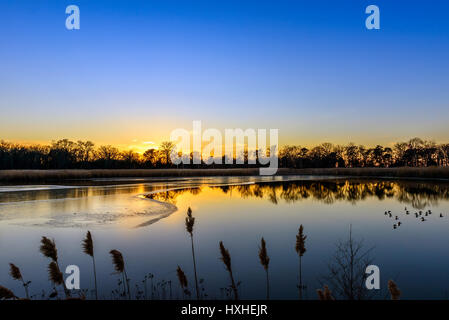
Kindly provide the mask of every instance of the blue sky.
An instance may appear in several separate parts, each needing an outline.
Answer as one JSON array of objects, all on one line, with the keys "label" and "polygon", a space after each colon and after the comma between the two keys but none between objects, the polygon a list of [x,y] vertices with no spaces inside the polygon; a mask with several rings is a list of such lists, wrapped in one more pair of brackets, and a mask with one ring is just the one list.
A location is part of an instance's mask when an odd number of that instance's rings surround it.
[{"label": "blue sky", "polygon": [[[138,145],[143,142],[167,140],[171,130],[180,127],[190,129],[193,120],[203,120],[203,127],[230,128],[280,128],[280,142],[307,145],[326,141],[341,143],[387,144],[416,136],[449,143],[449,40],[449,1],[186,1],[39,1],[17,1],[1,0],[0,8],[0,139],[25,142],[43,142],[65,137],[126,146]],[[65,6],[77,4],[81,12],[81,29],[70,31],[65,28]],[[365,29],[365,7],[371,4],[380,6],[381,30]]]}]

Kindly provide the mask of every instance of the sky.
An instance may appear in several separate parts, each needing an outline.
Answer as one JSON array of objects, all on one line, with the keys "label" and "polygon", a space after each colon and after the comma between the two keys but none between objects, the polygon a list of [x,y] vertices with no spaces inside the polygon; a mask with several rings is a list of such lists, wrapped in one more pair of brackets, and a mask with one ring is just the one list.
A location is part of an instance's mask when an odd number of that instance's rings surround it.
[{"label": "sky", "polygon": [[[417,136],[438,142],[449,142],[449,1],[368,1],[348,0],[336,1],[190,0],[131,1],[73,0],[1,0],[0,5],[0,139],[25,143],[45,143],[62,138],[90,140],[98,144],[110,144],[139,151],[169,139],[170,132],[177,128],[192,129],[192,121],[201,119],[203,128],[279,129],[280,144],[296,144],[306,146],[327,142],[344,144],[350,142],[369,145],[382,144],[387,145]],[[80,8],[80,30],[67,30],[65,7],[73,3]],[[367,30],[365,8],[372,3],[380,8],[380,30]]]}]

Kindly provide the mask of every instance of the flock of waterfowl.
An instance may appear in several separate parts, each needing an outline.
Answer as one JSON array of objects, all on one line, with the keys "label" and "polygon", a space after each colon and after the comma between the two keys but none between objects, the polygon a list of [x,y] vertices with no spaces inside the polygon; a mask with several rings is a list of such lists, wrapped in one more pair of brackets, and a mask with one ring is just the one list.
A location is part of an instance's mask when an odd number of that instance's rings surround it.
[{"label": "flock of waterfowl", "polygon": [[[421,222],[424,222],[428,220],[424,217],[430,217],[433,213],[430,209],[424,212],[421,210],[417,212],[414,212],[415,218],[420,219]],[[402,225],[401,221],[399,221],[399,217],[397,215],[393,216],[392,212],[390,210],[386,211],[385,211],[384,215],[390,217],[388,218],[393,218],[394,216],[394,220],[398,222],[393,224],[393,229],[396,229]],[[406,215],[410,215],[412,213],[405,206],[404,211]],[[443,218],[444,217],[443,213],[440,213],[438,217]]]}]

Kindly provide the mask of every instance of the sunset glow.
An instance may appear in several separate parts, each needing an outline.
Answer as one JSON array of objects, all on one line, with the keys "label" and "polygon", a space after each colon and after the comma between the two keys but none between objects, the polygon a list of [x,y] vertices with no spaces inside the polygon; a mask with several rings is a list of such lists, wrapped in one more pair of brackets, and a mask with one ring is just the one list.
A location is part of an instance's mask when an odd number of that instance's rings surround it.
[{"label": "sunset glow", "polygon": [[[82,10],[82,27],[74,32],[64,29],[64,11],[60,5],[42,6],[38,0],[0,3],[0,35],[4,50],[0,50],[0,117],[1,139],[16,142],[33,142],[46,143],[63,138],[92,141],[97,145],[113,145],[142,152],[147,148],[146,141],[153,141],[157,145],[168,139],[171,131],[177,128],[191,128],[192,120],[202,120],[205,126],[222,130],[226,128],[280,128],[280,144],[314,145],[327,141],[337,144],[355,143],[368,145],[389,144],[418,136],[424,139],[447,143],[449,111],[447,103],[449,99],[449,44],[447,40],[446,3],[438,1],[404,8],[392,1],[377,1],[383,8],[383,27],[379,32],[366,30],[364,23],[365,11],[350,2],[289,2],[280,7],[273,3],[256,6],[251,2],[226,1],[221,3],[200,1],[192,3],[139,2],[131,5],[124,1],[116,1],[112,10],[107,1],[77,1]],[[32,29],[14,21],[36,21]]]}]

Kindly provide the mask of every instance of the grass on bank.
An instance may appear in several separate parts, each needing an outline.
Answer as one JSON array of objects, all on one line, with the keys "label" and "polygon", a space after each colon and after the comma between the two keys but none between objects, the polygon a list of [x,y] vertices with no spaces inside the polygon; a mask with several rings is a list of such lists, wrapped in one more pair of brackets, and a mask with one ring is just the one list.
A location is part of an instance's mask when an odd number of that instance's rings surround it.
[{"label": "grass on bank", "polygon": [[[259,175],[259,168],[238,168],[216,169],[209,169],[94,169],[90,170],[78,169],[56,170],[0,170],[0,183],[23,182],[41,182],[77,179],[108,178],[116,178],[175,177],[222,176],[255,176]],[[449,167],[400,167],[398,168],[321,168],[299,169],[282,168],[278,169],[277,175],[325,175],[342,176],[365,177],[419,178],[428,179],[449,179]]]}]

